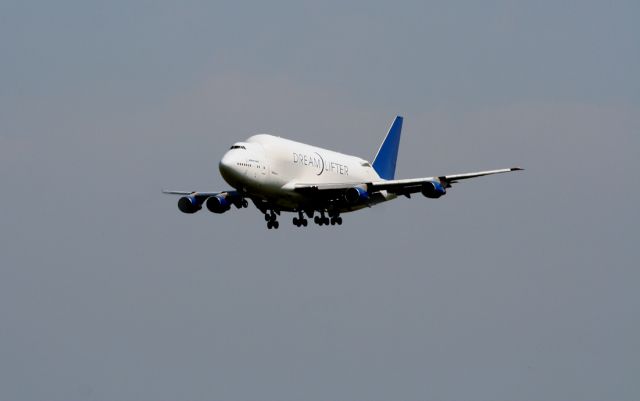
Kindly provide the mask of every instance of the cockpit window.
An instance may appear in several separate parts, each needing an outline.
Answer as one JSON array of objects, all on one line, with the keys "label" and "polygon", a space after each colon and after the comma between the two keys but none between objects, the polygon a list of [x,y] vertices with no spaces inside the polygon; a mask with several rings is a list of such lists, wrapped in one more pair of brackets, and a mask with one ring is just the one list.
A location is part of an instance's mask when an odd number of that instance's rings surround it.
[{"label": "cockpit window", "polygon": [[366,167],[371,167],[371,165],[367,162],[365,161],[361,163],[361,166]]},{"label": "cockpit window", "polygon": [[242,149],[246,150],[245,146],[239,145],[234,145],[229,148],[231,149]]}]

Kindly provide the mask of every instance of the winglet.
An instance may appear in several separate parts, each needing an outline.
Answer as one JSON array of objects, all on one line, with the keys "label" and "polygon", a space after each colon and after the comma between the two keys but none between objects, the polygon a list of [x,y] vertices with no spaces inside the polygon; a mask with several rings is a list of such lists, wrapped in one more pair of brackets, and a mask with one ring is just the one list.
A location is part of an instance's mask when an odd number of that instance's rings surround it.
[{"label": "winglet", "polygon": [[372,165],[374,169],[382,179],[389,180],[394,180],[395,174],[396,164],[400,140],[403,120],[403,117],[397,116],[391,126],[375,157]]}]

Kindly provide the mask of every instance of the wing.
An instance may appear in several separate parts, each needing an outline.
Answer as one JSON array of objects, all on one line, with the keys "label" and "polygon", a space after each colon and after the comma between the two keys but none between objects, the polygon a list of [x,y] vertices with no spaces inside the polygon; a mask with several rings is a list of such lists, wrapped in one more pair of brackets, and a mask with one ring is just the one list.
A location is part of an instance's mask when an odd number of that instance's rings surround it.
[{"label": "wing", "polygon": [[224,193],[224,191],[218,192],[211,192],[189,191],[178,191],[166,190],[162,190],[162,193],[166,194],[177,195],[187,196],[202,197],[207,198],[213,196],[215,196],[219,194]]},{"label": "wing", "polygon": [[440,176],[408,179],[392,180],[384,180],[368,182],[316,184],[295,184],[294,188],[297,192],[306,193],[315,193],[330,198],[342,193],[351,188],[359,187],[365,189],[370,193],[385,191],[389,193],[408,196],[413,193],[422,192],[427,196],[428,191],[435,191],[432,197],[438,197],[446,192],[445,188],[450,188],[452,184],[457,183],[462,180],[484,176],[522,170],[522,168],[516,167],[510,168]]},{"label": "wing", "polygon": [[182,191],[162,190],[163,194],[179,195],[183,196],[178,200],[178,209],[184,213],[192,214],[200,210],[206,201],[206,208],[215,213],[223,213],[229,210],[232,204],[238,208],[247,207],[248,203],[241,194],[236,191],[208,192],[188,191]]},{"label": "wing", "polygon": [[452,186],[453,184],[463,180],[484,176],[505,173],[524,169],[517,167],[510,168],[484,171],[431,177],[408,179],[383,181],[371,182],[371,190],[384,190],[401,195],[407,195],[413,193],[421,192],[426,184],[432,185],[436,190],[440,190],[444,194],[443,190]]}]

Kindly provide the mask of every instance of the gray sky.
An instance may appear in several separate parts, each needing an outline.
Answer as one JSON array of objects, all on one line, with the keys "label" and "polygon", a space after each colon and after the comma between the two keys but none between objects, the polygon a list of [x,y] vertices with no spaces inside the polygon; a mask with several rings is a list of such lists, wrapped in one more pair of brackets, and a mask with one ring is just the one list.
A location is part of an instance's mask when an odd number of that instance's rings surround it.
[{"label": "gray sky", "polygon": [[[0,400],[208,400],[392,400],[639,400],[640,333],[637,248],[639,235],[640,172],[640,3],[633,1],[254,2],[162,1],[0,1],[0,281]],[[175,198],[159,195],[160,188],[213,190],[229,188],[217,173],[217,162],[231,143],[262,131],[371,158],[396,113],[406,116],[397,175],[411,177],[523,165],[525,173],[483,178],[455,186],[444,198],[400,200],[344,217],[343,227],[296,229],[287,215],[278,231],[268,231],[255,207],[218,216],[203,212],[189,217],[178,212]]]}]

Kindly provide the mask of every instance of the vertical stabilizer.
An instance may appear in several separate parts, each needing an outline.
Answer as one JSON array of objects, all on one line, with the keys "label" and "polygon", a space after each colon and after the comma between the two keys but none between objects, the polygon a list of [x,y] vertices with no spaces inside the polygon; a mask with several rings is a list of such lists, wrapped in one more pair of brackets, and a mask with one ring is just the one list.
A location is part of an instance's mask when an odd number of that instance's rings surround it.
[{"label": "vertical stabilizer", "polygon": [[389,180],[394,179],[395,175],[396,164],[402,128],[403,117],[397,116],[392,124],[373,161],[373,168],[382,179]]}]

